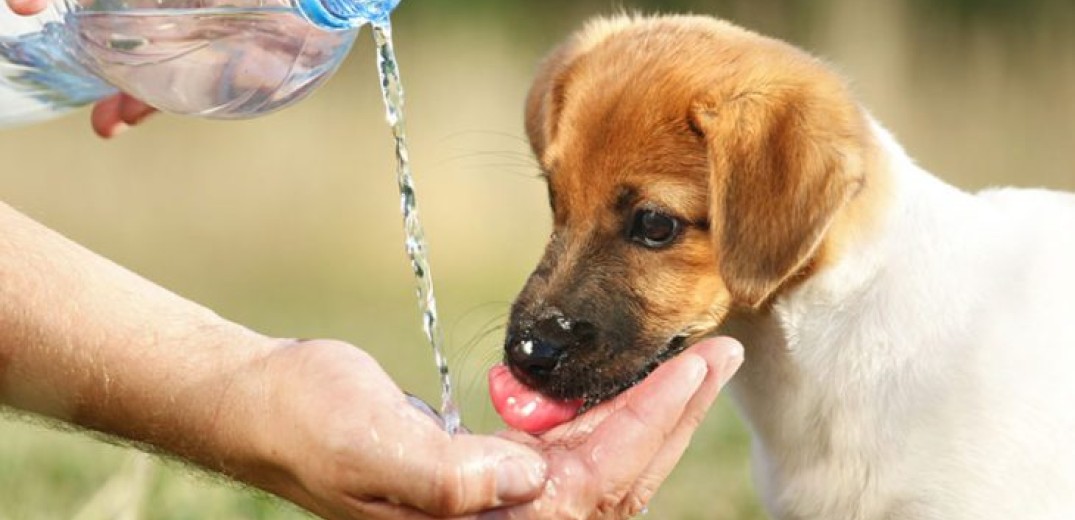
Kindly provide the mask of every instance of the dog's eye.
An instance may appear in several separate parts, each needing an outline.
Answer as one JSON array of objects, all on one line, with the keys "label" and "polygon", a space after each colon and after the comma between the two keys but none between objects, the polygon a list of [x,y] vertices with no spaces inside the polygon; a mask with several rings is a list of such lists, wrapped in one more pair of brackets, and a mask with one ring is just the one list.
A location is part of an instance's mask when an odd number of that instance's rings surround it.
[{"label": "dog's eye", "polygon": [[679,234],[681,227],[680,221],[667,215],[654,210],[644,209],[635,213],[629,233],[631,239],[649,248],[659,248],[669,245]]}]

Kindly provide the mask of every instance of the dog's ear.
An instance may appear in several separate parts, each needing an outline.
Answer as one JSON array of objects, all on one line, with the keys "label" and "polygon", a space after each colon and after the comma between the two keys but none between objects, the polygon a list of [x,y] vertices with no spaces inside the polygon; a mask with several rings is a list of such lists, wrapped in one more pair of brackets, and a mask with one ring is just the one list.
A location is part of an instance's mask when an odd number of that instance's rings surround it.
[{"label": "dog's ear", "polygon": [[534,154],[540,160],[555,130],[554,126],[557,120],[564,101],[564,93],[568,61],[574,56],[572,43],[562,45],[552,52],[541,64],[529,91],[526,102],[525,115],[526,132]]},{"label": "dog's ear", "polygon": [[865,117],[841,86],[822,81],[817,84],[777,85],[758,91],[742,91],[719,96],[719,100],[697,102],[691,113],[693,127],[703,135],[710,161],[710,206],[711,232],[722,278],[737,304],[756,309],[771,298],[778,289],[808,265],[837,213],[858,190],[863,174],[863,143],[867,134]]}]

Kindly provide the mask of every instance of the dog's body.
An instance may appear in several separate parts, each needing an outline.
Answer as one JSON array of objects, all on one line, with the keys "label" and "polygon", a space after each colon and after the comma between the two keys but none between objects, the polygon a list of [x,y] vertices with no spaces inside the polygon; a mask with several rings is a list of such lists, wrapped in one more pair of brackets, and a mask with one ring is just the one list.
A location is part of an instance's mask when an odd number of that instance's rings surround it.
[{"label": "dog's body", "polygon": [[733,393],[755,434],[755,472],[764,501],[778,519],[1075,519],[1075,310],[1075,197],[1045,191],[1001,190],[973,196],[949,187],[915,166],[879,128],[893,182],[890,203],[877,230],[850,243],[847,256],[776,298],[768,313],[729,318],[726,331],[747,345],[747,361],[732,384]]},{"label": "dog's body", "polygon": [[1075,197],[1041,190],[999,190],[971,195],[952,188],[916,166],[888,133],[851,99],[840,79],[799,51],[720,22],[696,18],[632,19],[626,17],[592,24],[553,56],[536,81],[528,107],[528,132],[550,183],[555,230],[543,260],[514,305],[506,358],[519,380],[554,397],[600,401],[630,385],[691,341],[721,330],[745,344],[747,361],[732,384],[733,394],[754,432],[756,473],[765,503],[776,518],[832,520],[1075,519],[1075,373],[1075,204]]}]

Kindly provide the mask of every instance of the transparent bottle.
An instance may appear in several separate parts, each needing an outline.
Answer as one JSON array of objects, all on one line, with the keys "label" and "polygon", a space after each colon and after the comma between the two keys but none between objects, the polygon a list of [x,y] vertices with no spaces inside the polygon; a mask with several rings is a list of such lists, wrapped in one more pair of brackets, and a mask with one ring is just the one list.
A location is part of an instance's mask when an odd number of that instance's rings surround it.
[{"label": "transparent bottle", "polygon": [[54,0],[44,12],[30,17],[17,16],[0,0],[0,128],[53,117],[121,90],[163,111],[212,118],[246,118],[268,113],[300,100],[330,77],[348,53],[361,26],[369,23],[384,24],[400,0]]}]

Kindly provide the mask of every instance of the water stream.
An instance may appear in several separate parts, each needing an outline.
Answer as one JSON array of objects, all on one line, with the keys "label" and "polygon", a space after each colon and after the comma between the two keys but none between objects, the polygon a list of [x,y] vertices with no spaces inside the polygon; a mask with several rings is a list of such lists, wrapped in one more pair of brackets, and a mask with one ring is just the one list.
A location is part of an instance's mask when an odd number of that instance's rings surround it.
[{"label": "water stream", "polygon": [[413,175],[411,170],[405,132],[404,109],[404,95],[393,45],[391,26],[387,21],[382,24],[373,25],[373,33],[377,48],[378,67],[388,122],[392,130],[396,149],[397,173],[405,231],[405,245],[417,282],[417,290],[424,331],[431,344],[442,387],[441,414],[445,430],[452,436],[460,430],[461,420],[459,410],[453,399],[453,393],[447,360],[445,356],[443,335],[439,325],[437,309],[424,231],[419,216]]}]

